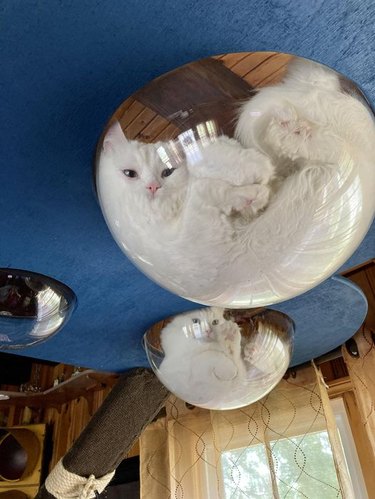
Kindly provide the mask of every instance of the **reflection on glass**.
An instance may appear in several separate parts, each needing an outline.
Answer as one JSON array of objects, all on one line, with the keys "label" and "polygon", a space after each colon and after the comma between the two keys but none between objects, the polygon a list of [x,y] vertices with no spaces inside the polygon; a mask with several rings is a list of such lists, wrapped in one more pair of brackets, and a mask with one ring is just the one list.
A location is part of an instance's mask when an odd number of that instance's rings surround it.
[{"label": "reflection on glass", "polygon": [[[375,137],[374,117],[360,91],[355,85],[325,66],[304,59],[285,56],[285,72],[272,70],[272,56],[266,56],[273,85],[262,84],[254,93],[253,88],[264,76],[264,67],[252,68],[252,58],[239,53],[243,77],[238,72],[220,80],[225,59],[201,61],[199,73],[182,84],[185,67],[164,76],[162,80],[166,85],[161,92],[142,90],[152,111],[140,101],[125,101],[122,122],[112,121],[100,144],[96,175],[100,204],[113,236],[132,261],[151,278],[175,293],[196,302],[232,308],[267,306],[296,296],[317,285],[337,270],[350,256],[361,242],[372,221],[375,209],[374,149]],[[185,105],[188,109],[171,109],[170,101]],[[144,122],[147,112],[152,116],[149,123]],[[231,64],[237,59],[232,53]],[[249,71],[244,71],[248,59]]]},{"label": "reflection on glass", "polygon": [[293,323],[287,316],[279,312],[268,310],[259,311],[249,310],[230,311],[214,307],[197,310],[176,316],[160,329],[159,324],[145,333],[144,342],[148,358],[151,366],[160,380],[169,390],[182,399],[194,405],[211,409],[231,409],[247,405],[258,400],[269,392],[281,379],[288,368],[291,357],[293,334]]},{"label": "reflection on glass", "polygon": [[13,349],[30,346],[45,340],[55,333],[66,323],[74,309],[76,302],[75,295],[68,287],[57,281],[46,276],[22,270],[8,269],[0,269],[0,350]]}]

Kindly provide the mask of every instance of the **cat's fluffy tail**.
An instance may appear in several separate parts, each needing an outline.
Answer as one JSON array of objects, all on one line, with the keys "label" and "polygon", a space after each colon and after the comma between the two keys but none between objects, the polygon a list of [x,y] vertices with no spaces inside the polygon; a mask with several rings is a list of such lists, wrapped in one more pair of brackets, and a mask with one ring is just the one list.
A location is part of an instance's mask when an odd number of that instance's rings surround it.
[{"label": "cat's fluffy tail", "polygon": [[323,65],[315,62],[300,58],[294,58],[288,65],[286,74],[283,80],[283,84],[289,86],[294,87],[303,85],[307,85],[328,91],[340,91],[340,84],[338,76],[334,71]]}]

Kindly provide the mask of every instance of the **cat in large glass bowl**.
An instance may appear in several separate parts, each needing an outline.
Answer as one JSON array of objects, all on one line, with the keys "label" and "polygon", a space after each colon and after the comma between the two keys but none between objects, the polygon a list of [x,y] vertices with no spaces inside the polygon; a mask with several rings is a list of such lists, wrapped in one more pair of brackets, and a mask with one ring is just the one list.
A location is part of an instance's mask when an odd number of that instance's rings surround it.
[{"label": "cat in large glass bowl", "polygon": [[185,142],[184,133],[174,142],[149,144],[127,139],[118,123],[114,123],[105,136],[99,162],[99,195],[108,224],[122,248],[148,275],[178,294],[198,302],[226,306],[263,306],[293,297],[310,288],[335,271],[353,252],[369,225],[368,213],[373,211],[373,201],[370,195],[373,179],[372,151],[375,138],[373,119],[368,109],[361,100],[342,91],[338,75],[330,69],[313,62],[297,59],[289,66],[284,80],[279,84],[261,89],[240,110],[234,139],[221,135],[210,141]]}]

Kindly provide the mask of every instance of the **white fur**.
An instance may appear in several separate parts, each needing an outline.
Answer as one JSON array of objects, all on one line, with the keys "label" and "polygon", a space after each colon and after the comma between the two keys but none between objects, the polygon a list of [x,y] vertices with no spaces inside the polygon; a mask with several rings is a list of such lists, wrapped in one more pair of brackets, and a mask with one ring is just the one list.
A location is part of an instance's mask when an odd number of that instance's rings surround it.
[{"label": "white fur", "polygon": [[283,79],[282,85],[287,86],[288,88],[300,91],[304,85],[309,91],[311,87],[320,88],[326,91],[340,92],[340,83],[336,72],[321,64],[306,59],[294,58],[288,65],[287,72]]},{"label": "white fur", "polygon": [[[117,121],[109,130],[105,137],[99,165],[99,194],[107,221],[116,238],[134,261],[159,281],[165,279],[180,294],[186,295],[206,293],[216,280],[221,266],[211,265],[216,259],[218,263],[222,256],[216,254],[224,243],[232,246],[234,236],[234,220],[240,217],[250,220],[257,216],[268,204],[270,191],[269,182],[273,175],[273,167],[269,159],[261,153],[243,147],[236,141],[223,136],[204,146],[198,143],[198,155],[193,155],[171,143],[144,144],[126,139]],[[163,178],[162,173],[168,166],[176,168],[170,176]],[[124,170],[130,169],[138,173],[136,178],[125,177]],[[147,187],[152,184],[157,184],[161,187],[153,194]],[[205,271],[202,281],[202,265]]]},{"label": "white fur", "polygon": [[326,163],[339,161],[344,153],[354,154],[364,147],[368,150],[373,147],[374,129],[373,119],[364,105],[353,97],[340,91],[339,79],[336,73],[328,68],[317,63],[296,58],[288,67],[287,74],[281,83],[262,89],[242,107],[234,135],[246,147],[256,147],[276,159],[300,160],[299,167],[302,160],[315,161]]},{"label": "white fur", "polygon": [[289,66],[284,80],[275,86],[263,88],[243,106],[239,114],[235,135],[243,146],[257,149],[270,157],[275,167],[275,177],[271,202],[262,216],[252,222],[250,227],[242,229],[241,242],[247,241],[247,253],[255,257],[261,272],[252,274],[255,281],[252,286],[254,293],[268,287],[274,303],[283,296],[290,297],[320,281],[335,270],[349,257],[361,240],[371,221],[374,208],[374,198],[370,191],[374,189],[374,166],[373,161],[375,137],[374,121],[367,108],[355,98],[340,91],[339,78],[335,72],[319,64],[296,58]]},{"label": "white fur", "polygon": [[169,389],[185,400],[197,405],[218,408],[234,402],[238,389],[246,390],[246,371],[245,364],[241,357],[241,331],[236,322],[223,318],[223,309],[215,308],[207,308],[177,316],[161,331],[161,343],[165,356],[159,368],[159,376]]},{"label": "white fur", "polygon": [[241,329],[235,321],[224,318],[224,309],[212,307],[177,315],[161,332],[161,345],[165,356],[159,367],[158,375],[164,384],[179,397],[193,404],[208,408],[225,409],[243,406],[257,400],[276,385],[284,374],[289,364],[289,352],[279,337],[273,333],[268,324],[261,319],[257,320],[256,328],[249,337],[243,337]]}]

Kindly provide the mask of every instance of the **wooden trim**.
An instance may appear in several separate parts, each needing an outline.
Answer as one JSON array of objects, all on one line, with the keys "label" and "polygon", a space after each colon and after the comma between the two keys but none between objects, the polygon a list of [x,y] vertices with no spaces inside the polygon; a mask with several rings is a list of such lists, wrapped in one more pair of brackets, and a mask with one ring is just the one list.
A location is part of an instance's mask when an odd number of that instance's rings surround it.
[{"label": "wooden trim", "polygon": [[55,408],[59,410],[62,405],[82,397],[89,399],[91,392],[103,389],[104,386],[113,386],[117,381],[119,376],[115,374],[101,373],[91,370],[85,370],[75,375],[53,387],[41,392],[20,392],[0,390],[1,394],[9,397],[9,400],[0,400],[0,410],[4,407],[22,407]]},{"label": "wooden trim", "polygon": [[346,277],[350,277],[351,274],[359,271],[364,270],[368,267],[370,267],[375,264],[375,258],[372,258],[367,261],[350,268],[341,273],[342,276]]},{"label": "wooden trim", "polygon": [[348,391],[342,395],[345,407],[352,433],[361,467],[369,498],[370,499],[375,499],[375,476],[374,472],[375,466],[375,457],[370,444],[367,433],[364,427],[356,401],[354,391]]},{"label": "wooden trim", "polygon": [[334,398],[339,396],[349,391],[353,391],[353,387],[352,382],[349,376],[342,378],[336,380],[330,381],[328,386],[328,390],[327,390],[329,398]]}]

